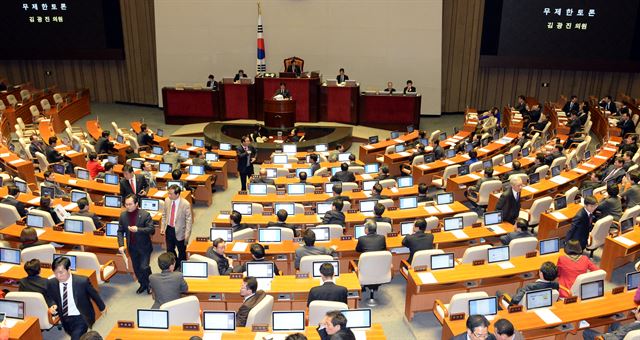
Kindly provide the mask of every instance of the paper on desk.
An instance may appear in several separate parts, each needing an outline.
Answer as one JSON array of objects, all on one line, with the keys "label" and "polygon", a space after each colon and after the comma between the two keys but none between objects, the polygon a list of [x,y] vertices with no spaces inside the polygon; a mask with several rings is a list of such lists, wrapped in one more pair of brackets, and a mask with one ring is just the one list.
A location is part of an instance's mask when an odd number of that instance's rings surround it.
[{"label": "paper on desk", "polygon": [[38,228],[34,228],[36,231],[37,236],[39,237],[47,230],[39,228]]},{"label": "paper on desk", "polygon": [[503,234],[507,232],[502,228],[498,226],[492,226],[491,228],[495,234]]},{"label": "paper on desk", "polygon": [[248,243],[242,242],[235,242],[233,247],[232,250],[232,251],[237,252],[243,252],[247,249]]},{"label": "paper on desk", "polygon": [[558,176],[552,177],[550,180],[555,183],[561,185],[566,183],[569,182],[569,179],[560,175]]},{"label": "paper on desk", "polygon": [[437,205],[436,208],[442,213],[452,213],[453,211],[453,209],[448,205]]},{"label": "paper on desk", "polygon": [[627,246],[632,246],[637,244],[636,242],[627,238],[623,236],[619,236],[614,238],[614,240],[615,240],[626,245]]},{"label": "paper on desk", "polygon": [[19,319],[9,318],[5,318],[4,327],[9,328],[11,328],[18,324],[16,323],[18,323],[23,321]]},{"label": "paper on desk", "polygon": [[397,143],[404,143],[404,140],[400,139],[395,139],[393,140]]},{"label": "paper on desk", "polygon": [[400,190],[396,187],[392,187],[391,189],[390,187],[390,191],[392,191],[394,193],[398,193],[399,191]]},{"label": "paper on desk", "polygon": [[480,148],[479,151],[486,153],[490,152],[491,151],[485,148]]},{"label": "paper on desk", "polygon": [[437,280],[431,272],[418,272],[417,274],[423,284],[434,284],[439,282]]},{"label": "paper on desk", "polygon": [[565,220],[569,218],[561,212],[559,211],[555,211],[550,214],[554,217],[554,218],[560,220]]},{"label": "paper on desk", "polygon": [[67,152],[66,150],[66,155],[73,155],[77,153],[79,153],[74,150],[68,150]]},{"label": "paper on desk", "polygon": [[595,155],[594,157],[600,159],[605,160],[609,159],[607,157],[599,155]]},{"label": "paper on desk", "polygon": [[156,175],[157,179],[159,177],[163,177],[167,175],[167,172],[157,172]]},{"label": "paper on desk", "polygon": [[462,230],[454,230],[450,232],[457,238],[460,239],[467,239],[470,237]]},{"label": "paper on desk", "polygon": [[188,180],[194,180],[199,176],[197,175],[189,175],[185,178]]},{"label": "paper on desk", "polygon": [[587,167],[592,168],[592,169],[597,167],[596,165],[588,163],[583,163],[582,165]]},{"label": "paper on desk", "polygon": [[1,159],[2,158],[10,156],[10,153],[3,153],[1,154],[0,155]]},{"label": "paper on desk", "polygon": [[164,197],[167,193],[168,192],[163,190],[159,190],[152,196],[157,197]]},{"label": "paper on desk", "polygon": [[505,167],[508,168],[512,168],[512,163],[507,163],[502,165]]},{"label": "paper on desk", "polygon": [[425,164],[420,164],[422,165],[418,165],[419,168],[423,170],[427,170],[431,168],[429,166]]},{"label": "paper on desk", "polygon": [[453,161],[449,159],[445,159],[444,161],[443,159],[443,162],[449,165],[454,164],[454,161]]},{"label": "paper on desk", "polygon": [[220,219],[229,219],[230,215],[228,214],[219,214],[217,218]]},{"label": "paper on desk", "polygon": [[572,169],[572,170],[581,174],[585,174],[588,173],[588,170],[587,170],[580,168],[576,168]]},{"label": "paper on desk", "polygon": [[539,191],[539,190],[530,186],[525,186],[523,189],[527,190],[528,192],[535,193]]},{"label": "paper on desk", "polygon": [[7,272],[9,270],[15,266],[15,265],[7,263],[1,263],[0,266],[0,274]]},{"label": "paper on desk", "polygon": [[274,143],[281,144],[285,143],[284,142],[283,140],[274,140]]},{"label": "paper on desk", "polygon": [[534,313],[547,324],[552,324],[561,323],[562,321],[558,316],[553,313],[550,309],[546,308],[542,308],[538,309],[534,309]]},{"label": "paper on desk", "polygon": [[222,332],[216,332],[208,331],[204,331],[202,338],[204,340],[221,340],[222,338]]},{"label": "paper on desk", "polygon": [[183,162],[188,165],[192,165],[192,159],[187,159],[187,160]]},{"label": "paper on desk", "polygon": [[362,174],[361,177],[365,180],[371,180],[372,178],[373,177],[369,174]]},{"label": "paper on desk", "polygon": [[15,165],[19,163],[21,163],[24,161],[21,159],[18,159],[8,162],[13,165]]},{"label": "paper on desk", "polygon": [[471,174],[466,175],[470,178],[476,180],[481,178],[481,177],[475,174],[469,173]]},{"label": "paper on desk", "polygon": [[362,216],[363,215],[366,217],[373,217],[375,216],[373,211],[369,211],[371,212],[362,212]]},{"label": "paper on desk", "polygon": [[425,206],[424,208],[429,214],[434,215],[439,213],[438,209],[437,209],[433,206]]},{"label": "paper on desk", "polygon": [[406,151],[402,151],[404,152],[400,152],[397,154],[403,157],[407,157],[411,155],[412,154]]},{"label": "paper on desk", "polygon": [[78,207],[79,206],[75,203],[70,203],[64,206],[64,208],[65,210],[69,211],[74,209]]},{"label": "paper on desk", "polygon": [[608,147],[603,147],[604,150],[613,152],[617,152],[617,149]]},{"label": "paper on desk", "polygon": [[497,144],[504,145],[508,143],[509,142],[503,139],[498,139],[500,140],[496,140],[495,143]]},{"label": "paper on desk", "polygon": [[496,264],[502,269],[508,269],[516,267],[509,261],[503,261]]},{"label": "paper on desk", "polygon": [[371,145],[365,145],[362,147],[368,150],[375,148]]},{"label": "paper on desk", "polygon": [[192,146],[187,148],[189,151],[193,151],[197,149],[196,147]]},{"label": "paper on desk", "polygon": [[370,197],[371,195],[371,191],[363,191],[363,193],[366,197]]},{"label": "paper on desk", "polygon": [[41,197],[36,197],[32,199],[27,202],[32,205],[36,205],[39,204],[40,198]]},{"label": "paper on desk", "polygon": [[291,169],[292,168],[292,164],[288,163],[289,164],[283,164],[282,167],[287,169]]},{"label": "paper on desk", "polygon": [[75,185],[77,182],[77,180],[73,179],[69,179],[68,181],[68,185],[69,184]]}]

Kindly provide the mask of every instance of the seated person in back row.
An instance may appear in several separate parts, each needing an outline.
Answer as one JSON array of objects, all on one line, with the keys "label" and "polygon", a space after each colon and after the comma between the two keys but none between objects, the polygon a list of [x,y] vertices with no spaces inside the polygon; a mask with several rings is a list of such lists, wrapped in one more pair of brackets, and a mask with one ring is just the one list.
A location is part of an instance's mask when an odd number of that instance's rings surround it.
[{"label": "seated person in back row", "polygon": [[20,193],[18,187],[14,185],[10,185],[8,188],[8,195],[3,199],[0,202],[1,203],[9,205],[14,206],[21,217],[25,217],[27,215],[27,211],[24,204],[16,199]]},{"label": "seated person in back row", "polygon": [[376,222],[380,222],[391,223],[391,219],[388,217],[382,217],[386,209],[385,205],[384,205],[380,203],[376,203],[374,207],[374,215],[373,220]]},{"label": "seated person in back row", "polygon": [[[271,261],[266,261],[265,256],[265,247],[258,243],[255,243],[250,245],[250,252],[252,256],[251,262],[269,262],[273,263],[273,267],[275,275],[281,275],[281,274],[275,262]],[[234,268],[232,272],[241,273],[246,272],[246,262],[241,265]]]},{"label": "seated person in back row", "polygon": [[34,292],[41,293],[46,301],[48,298],[46,292],[46,288],[48,280],[40,276],[41,267],[40,266],[40,261],[37,259],[31,259],[24,264],[24,269],[28,276],[19,280],[19,292]]},{"label": "seated person in back row", "polygon": [[286,220],[288,216],[287,210],[281,209],[280,210],[276,212],[276,215],[278,220],[279,221],[275,222],[272,221],[267,224],[267,227],[277,227],[290,229],[294,232],[294,237],[299,237],[299,232],[295,227],[294,225],[290,225],[286,223]]},{"label": "seated person in back row", "polygon": [[233,259],[227,257],[224,253],[226,246],[226,242],[222,238],[218,238],[213,241],[212,245],[206,252],[206,256],[212,259],[217,262],[218,270],[220,275],[228,275],[232,270],[233,263]]},{"label": "seated person in back row", "polygon": [[376,183],[372,188],[372,190],[370,198],[373,199],[381,200],[382,199],[389,199],[389,197],[381,194],[383,190],[383,186],[378,183]]},{"label": "seated person in back row", "polygon": [[96,179],[104,180],[106,176],[106,174],[115,174],[114,168],[114,164],[110,162],[106,162],[104,166],[103,171],[98,173],[95,178]]},{"label": "seated person in back row", "polygon": [[309,255],[327,255],[336,256],[335,245],[330,248],[324,247],[315,247],[316,236],[312,229],[306,229],[303,233],[302,238],[303,236],[304,246],[298,247],[295,251],[295,262],[294,260],[295,269],[300,269],[300,261],[304,256]]},{"label": "seated person in back row", "polygon": [[529,225],[527,220],[522,218],[518,218],[516,222],[516,231],[514,231],[502,236],[500,236],[500,240],[503,245],[507,245],[515,239],[535,236],[528,231]]},{"label": "seated person in back row", "polygon": [[357,252],[362,253],[370,251],[383,251],[387,249],[386,244],[386,240],[385,236],[377,234],[377,226],[376,222],[368,218],[364,225],[367,234],[358,238],[356,249]]},{"label": "seated person in back row", "polygon": [[421,183],[418,185],[418,189],[417,202],[419,203],[431,201],[433,201],[433,198],[427,196],[428,191],[428,187],[425,183]]},{"label": "seated person in back row", "polygon": [[412,80],[407,80],[406,85],[406,87],[404,87],[403,92],[404,94],[409,93],[414,93],[416,92],[416,88],[413,85],[413,84]]},{"label": "seated person in back row", "polygon": [[406,235],[402,241],[402,246],[409,248],[410,254],[408,258],[408,262],[411,263],[414,255],[417,251],[433,249],[434,247],[433,242],[434,238],[433,234],[425,232],[427,225],[425,218],[418,218],[414,223],[414,233],[410,235]]},{"label": "seated person in back row", "polygon": [[384,92],[388,92],[390,94],[395,93],[397,89],[393,88],[393,84],[390,80],[387,84],[387,88],[384,89]]},{"label": "seated person in back row", "polygon": [[262,290],[258,290],[258,283],[256,278],[252,277],[245,277],[240,290],[240,294],[244,299],[243,303],[236,314],[236,327],[245,327],[247,322],[248,315],[252,308],[254,308],[267,294]]},{"label": "seated person in back row", "polygon": [[77,203],[79,211],[70,213],[73,216],[82,216],[91,218],[93,222],[96,229],[98,229],[102,228],[102,224],[99,217],[93,212],[89,211],[90,204],[87,198],[82,198],[77,201]]},{"label": "seated person in back row", "polygon": [[154,273],[149,276],[149,283],[154,300],[154,302],[151,308],[154,309],[159,309],[161,305],[181,298],[181,294],[188,292],[188,286],[180,271],[175,271],[176,262],[176,258],[174,254],[166,252],[159,256],[157,262],[161,272],[159,273]]},{"label": "seated person in back row", "polygon": [[493,175],[494,170],[493,167],[488,167],[484,169],[484,177],[478,179],[476,184],[472,186],[468,187],[467,192],[464,193],[469,197],[470,196],[476,197],[478,193],[482,184],[489,181],[494,180]]},{"label": "seated person in back row", "polygon": [[336,183],[332,186],[333,198],[329,200],[333,201],[337,200],[350,202],[350,197],[348,196],[341,195],[342,193],[342,183]]},{"label": "seated person in back row", "polygon": [[337,182],[335,181],[344,182],[355,182],[356,180],[354,173],[348,170],[349,166],[347,163],[342,163],[340,166],[341,170],[335,173],[330,179],[331,182]]},{"label": "seated person in back row", "polygon": [[259,171],[259,175],[251,178],[249,183],[264,184],[271,185],[275,185],[275,183],[273,179],[266,178],[267,172],[266,168],[261,168]]},{"label": "seated person in back row", "polygon": [[51,206],[51,199],[47,196],[40,198],[40,203],[39,207],[35,208],[35,209],[47,212],[50,214],[53,220],[54,224],[58,224],[61,222],[60,219],[55,211]]},{"label": "seated person in back row", "polygon": [[309,292],[307,302],[307,307],[312,302],[317,300],[326,301],[333,301],[347,303],[348,291],[345,287],[334,284],[334,268],[332,264],[328,263],[323,263],[319,269],[321,275],[322,283],[320,286],[313,287]]},{"label": "seated person in back row", "polygon": [[394,177],[390,175],[390,171],[388,166],[384,165],[382,165],[379,169],[378,175],[376,179],[379,181],[387,179],[394,179]]},{"label": "seated person in back row", "polygon": [[249,225],[240,223],[242,219],[242,215],[240,212],[233,210],[229,216],[230,223],[231,227],[233,233],[246,229],[250,229],[251,228]]},{"label": "seated person in back row", "polygon": [[300,172],[299,175],[299,183],[301,183],[306,184],[307,178],[307,173],[305,172]]},{"label": "seated person in back row", "polygon": [[[526,292],[536,290],[545,289],[549,288],[559,290],[559,283],[555,281],[557,277],[557,268],[555,264],[551,262],[547,261],[542,264],[539,271],[539,279],[534,282],[524,285],[524,287],[518,289],[514,296],[512,298],[509,304],[511,306],[520,304]],[[498,295],[501,295],[498,291]]]},{"label": "seated person in back row", "polygon": [[345,225],[345,216],[342,211],[344,204],[342,200],[337,199],[332,202],[332,208],[330,211],[326,212],[322,219],[322,224],[336,224],[341,225],[344,229]]}]

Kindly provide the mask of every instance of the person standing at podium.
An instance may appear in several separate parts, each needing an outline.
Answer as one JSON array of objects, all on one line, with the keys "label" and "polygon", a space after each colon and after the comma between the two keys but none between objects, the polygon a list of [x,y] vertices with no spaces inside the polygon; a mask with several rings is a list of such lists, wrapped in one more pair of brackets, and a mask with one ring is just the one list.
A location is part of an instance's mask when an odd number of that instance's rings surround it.
[{"label": "person standing at podium", "polygon": [[281,82],[278,90],[275,92],[274,97],[280,95],[285,99],[292,99],[289,92],[286,87],[286,84],[283,82]]},{"label": "person standing at podium", "polygon": [[345,72],[344,68],[340,68],[339,70],[339,74],[336,78],[338,84],[346,82],[349,78],[348,75],[345,74]]},{"label": "person standing at podium", "polygon": [[239,82],[241,78],[247,78],[247,76],[241,68],[236,75],[234,77],[234,82]]},{"label": "person standing at podium", "polygon": [[416,88],[413,85],[413,84],[412,80],[407,80],[406,85],[406,87],[404,87],[403,94],[410,93],[414,93],[416,92]]},{"label": "person standing at podium", "polygon": [[241,139],[241,145],[237,147],[236,152],[237,150],[238,163],[237,168],[240,175],[241,183],[241,190],[246,191],[246,186],[247,178],[254,174],[253,164],[256,160],[257,154],[256,148],[251,145],[251,140],[249,136],[245,135]]}]

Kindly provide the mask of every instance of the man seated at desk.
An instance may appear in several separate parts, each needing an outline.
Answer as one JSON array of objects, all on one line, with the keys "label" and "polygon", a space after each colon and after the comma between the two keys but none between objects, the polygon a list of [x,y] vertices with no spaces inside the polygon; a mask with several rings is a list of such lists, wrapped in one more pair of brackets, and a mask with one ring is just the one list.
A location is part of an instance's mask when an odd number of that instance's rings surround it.
[{"label": "man seated at desk", "polygon": [[276,214],[278,221],[276,222],[272,222],[272,221],[267,224],[267,227],[275,227],[289,229],[293,231],[294,235],[294,237],[299,237],[299,232],[295,227],[294,225],[287,224],[286,221],[288,217],[288,214],[286,210],[282,209],[278,210]]},{"label": "man seated at desk", "polygon": [[467,191],[465,192],[467,196],[470,196],[477,197],[479,191],[482,184],[489,181],[494,180],[493,174],[494,170],[493,167],[489,166],[484,169],[484,177],[481,178],[477,180],[476,184],[468,187]]},{"label": "man seated at desk", "polygon": [[349,79],[348,75],[345,74],[345,72],[344,68],[340,68],[339,70],[339,74],[337,75],[336,80],[338,84],[344,83]]},{"label": "man seated at desk", "polygon": [[387,179],[394,179],[394,177],[390,175],[390,171],[388,166],[387,165],[384,165],[380,166],[377,178],[378,182],[379,181]]},{"label": "man seated at desk", "polygon": [[212,90],[216,90],[217,88],[217,83],[214,79],[214,75],[210,74],[208,77],[208,80],[206,84],[206,87]]},{"label": "man seated at desk", "polygon": [[[639,204],[640,204],[640,174],[637,170],[626,174],[625,178],[623,180],[623,188],[626,188],[620,195],[624,202],[625,208],[630,208]],[[628,187],[625,186],[629,183]]]},{"label": "man seated at desk", "polygon": [[637,142],[638,140],[638,136],[636,135],[628,135],[623,141],[620,145],[619,150],[619,154],[622,154],[628,151],[632,152],[634,155],[638,150],[638,146]]},{"label": "man seated at desk", "polygon": [[355,340],[356,338],[354,334],[347,326],[347,320],[344,314],[337,310],[327,312],[325,316],[319,325],[317,331],[319,335],[321,340],[341,339],[348,340]]},{"label": "man seated at desk", "polygon": [[392,223],[391,219],[388,217],[384,217],[382,216],[384,213],[386,209],[385,205],[384,205],[380,203],[376,203],[374,207],[374,215],[375,215],[372,219],[373,221],[378,222]]},{"label": "man seated at desk", "polygon": [[18,187],[14,185],[10,185],[8,188],[8,194],[0,203],[10,205],[15,207],[19,215],[22,217],[26,216],[27,212],[25,205],[21,202],[16,199],[20,193]]},{"label": "man seated at desk", "polygon": [[300,262],[301,258],[307,255],[327,255],[336,256],[335,245],[330,248],[324,247],[319,247],[315,246],[316,237],[314,232],[310,229],[306,229],[303,233],[302,237],[303,237],[304,246],[298,247],[295,251],[295,269],[300,269]]},{"label": "man seated at desk", "polygon": [[307,306],[309,306],[311,302],[318,300],[325,301],[332,301],[341,302],[347,304],[348,292],[347,288],[342,286],[336,285],[334,281],[334,268],[332,264],[328,263],[323,263],[319,269],[321,275],[322,285],[314,287],[309,291],[307,302]]},{"label": "man seated at desk", "polygon": [[45,299],[48,299],[46,292],[46,288],[48,280],[40,276],[41,268],[39,259],[31,259],[24,264],[24,269],[27,274],[27,277],[20,279],[18,283],[20,292],[34,292],[41,293]]},{"label": "man seated at desk", "polygon": [[526,171],[523,169],[521,164],[519,160],[514,160],[512,163],[512,170],[505,173],[501,176],[501,180],[504,181],[508,180],[510,176],[520,174],[526,174]]},{"label": "man seated at desk", "polygon": [[235,82],[239,82],[241,78],[247,78],[247,76],[241,68],[238,72],[234,77],[233,81]]},{"label": "man seated at desk", "polygon": [[91,218],[93,222],[96,229],[100,229],[103,226],[101,222],[99,217],[93,212],[89,211],[90,204],[87,198],[82,198],[77,201],[77,204],[79,211],[71,213],[71,216],[80,216],[87,217]]},{"label": "man seated at desk", "polygon": [[274,94],[274,98],[278,96],[280,96],[284,99],[292,99],[289,92],[286,87],[286,85],[284,82],[280,82],[279,87],[279,88]]},{"label": "man seated at desk", "polygon": [[619,192],[619,189],[617,185],[607,185],[606,191],[608,196],[602,200],[598,205],[594,213],[598,218],[600,218],[608,216],[612,216],[614,221],[619,221],[622,215],[622,203],[620,197],[618,196]]},{"label": "man seated at desk", "polygon": [[[250,245],[250,251],[252,258],[251,262],[269,262],[273,263],[273,268],[275,275],[281,275],[279,270],[275,262],[271,261],[266,261],[265,256],[265,247],[258,243],[255,243]],[[246,262],[238,266],[233,269],[233,272],[238,273],[242,273],[246,272]]]},{"label": "man seated at desk", "polygon": [[583,339],[588,340],[594,340],[597,336],[601,336],[605,340],[609,340],[624,339],[629,332],[634,331],[640,329],[640,307],[637,307],[633,310],[634,318],[633,322],[624,325],[620,325],[620,323],[616,322],[610,325],[608,329],[607,333],[601,333],[597,331],[590,329],[585,329],[583,332]]},{"label": "man seated at desk", "polygon": [[298,176],[299,180],[299,183],[306,184],[307,182],[307,173],[305,172],[300,172]]},{"label": "man seated at desk", "polygon": [[385,236],[377,234],[377,223],[371,219],[367,219],[364,225],[366,231],[366,235],[359,237],[356,247],[356,252],[363,253],[373,251],[383,251],[387,249],[386,244],[386,240]]},{"label": "man seated at desk", "polygon": [[425,183],[421,183],[418,185],[418,189],[417,202],[419,203],[431,201],[433,201],[433,198],[427,196],[428,191],[428,187]]},{"label": "man seated at desk", "polygon": [[413,85],[413,84],[412,80],[407,80],[406,85],[403,90],[403,94],[412,93],[416,93],[416,89]]},{"label": "man seated at desk", "polygon": [[434,238],[433,234],[429,233],[425,233],[427,225],[425,218],[418,218],[414,223],[414,233],[410,235],[406,235],[402,241],[402,246],[409,248],[410,252],[407,262],[411,264],[414,255],[417,251],[433,249],[435,244],[433,244]]},{"label": "man seated at desk", "polygon": [[318,171],[321,167],[321,166],[319,162],[319,158],[318,154],[312,153],[314,154],[309,155],[309,159],[311,167],[311,176],[314,176],[317,170]]},{"label": "man seated at desk", "polygon": [[[559,290],[559,283],[555,281],[557,277],[557,268],[555,264],[549,261],[542,263],[539,272],[539,279],[534,282],[529,283],[518,289],[511,299],[509,303],[510,306],[519,305],[522,300],[526,292],[537,290],[549,288]],[[497,295],[502,295],[499,291]]]},{"label": "man seated at desk", "polygon": [[169,146],[169,148],[167,152],[162,156],[162,162],[166,163],[170,163],[172,167],[172,169],[180,169],[180,163],[186,161],[185,157],[180,156],[175,146]]},{"label": "man seated at desk", "polygon": [[392,94],[396,92],[396,90],[397,89],[393,88],[393,84],[390,80],[387,84],[387,88],[384,89],[384,92],[388,92],[386,93]]},{"label": "man seated at desk", "polygon": [[53,188],[54,190],[54,196],[58,198],[68,197],[67,193],[60,188],[60,184],[55,181],[55,174],[52,170],[48,170],[44,172],[44,180],[41,184],[41,187]]},{"label": "man seated at desk", "polygon": [[500,240],[503,245],[508,245],[512,241],[519,238],[530,237],[536,237],[528,231],[529,225],[527,220],[522,218],[518,218],[516,222],[516,231],[510,232],[508,234],[500,236]]},{"label": "man seated at desk", "polygon": [[338,200],[343,202],[345,201],[350,202],[350,197],[348,196],[341,195],[342,193],[342,183],[335,183],[332,187],[333,197],[329,200],[332,201],[336,201]]},{"label": "man seated at desk", "polygon": [[375,199],[380,200],[385,199],[389,199],[389,197],[381,194],[383,190],[382,184],[376,183],[372,188],[370,199]]},{"label": "man seated at desk", "polygon": [[271,185],[275,185],[275,183],[273,179],[271,179],[267,178],[267,172],[266,168],[260,168],[258,177],[257,175],[251,178],[250,183],[264,184]]},{"label": "man seated at desk", "polygon": [[116,152],[114,143],[109,140],[110,135],[110,131],[108,130],[103,130],[100,137],[97,140],[95,146],[95,150],[97,154],[105,154],[112,153]]},{"label": "man seated at desk", "polygon": [[601,184],[606,185],[609,181],[613,181],[615,184],[619,184],[622,180],[626,173],[624,169],[624,159],[621,157],[617,157],[614,162],[614,164],[610,166],[604,171],[602,180]]},{"label": "man seated at desk", "polygon": [[242,230],[251,228],[249,225],[240,223],[242,219],[242,215],[240,212],[233,210],[229,216],[230,223],[233,234],[234,233]]},{"label": "man seated at desk", "polygon": [[247,320],[249,312],[267,295],[263,290],[258,290],[258,282],[256,278],[248,276],[250,277],[244,277],[242,285],[240,289],[240,294],[244,299],[243,303],[236,314],[236,327],[245,327]]},{"label": "man seated at desk", "polygon": [[297,63],[291,62],[286,68],[285,72],[294,73],[296,77],[300,77],[301,73],[302,73],[300,65],[296,64]]},{"label": "man seated at desk", "polygon": [[349,154],[349,166],[361,166],[356,160],[356,156],[353,154]]},{"label": "man seated at desk", "polygon": [[228,275],[231,273],[233,264],[233,259],[227,257],[224,253],[226,246],[226,242],[222,238],[218,238],[213,241],[212,245],[206,252],[206,256],[212,259],[217,262],[218,270],[220,275]]},{"label": "man seated at desk", "polygon": [[496,340],[495,336],[488,331],[489,324],[490,324],[486,317],[482,315],[476,314],[468,316],[466,323],[466,332],[458,335],[452,338],[452,340]]},{"label": "man seated at desk", "polygon": [[150,146],[154,144],[154,136],[153,131],[151,131],[148,127],[146,123],[142,123],[140,126],[140,132],[137,136],[137,139],[139,146]]},{"label": "man seated at desk", "polygon": [[151,308],[154,309],[158,309],[165,303],[176,300],[181,298],[181,294],[188,292],[188,285],[184,279],[182,273],[175,271],[176,259],[175,255],[168,252],[160,254],[157,261],[162,273],[155,273],[150,275],[149,279],[149,283],[154,300],[154,302]]},{"label": "man seated at desk", "polygon": [[328,156],[327,158],[328,162],[337,162],[340,153],[344,153],[346,150],[345,146],[341,144],[337,143],[336,146],[335,150],[331,151]]},{"label": "man seated at desk", "polygon": [[344,229],[345,225],[345,216],[342,211],[344,204],[343,200],[337,199],[332,202],[332,209],[326,212],[322,219],[322,224],[336,224],[341,225]]},{"label": "man seated at desk", "polygon": [[617,107],[615,103],[610,95],[606,95],[599,103],[600,107],[605,111],[609,111],[614,116],[617,112]]},{"label": "man seated at desk", "polygon": [[107,162],[104,164],[103,171],[98,173],[95,178],[96,179],[104,180],[106,176],[106,174],[111,174],[115,175],[116,174],[113,168],[114,168],[114,164],[110,162]]},{"label": "man seated at desk", "polygon": [[348,170],[349,166],[347,163],[343,163],[339,166],[341,170],[335,173],[330,179],[331,182],[355,182],[356,178],[354,173]]}]

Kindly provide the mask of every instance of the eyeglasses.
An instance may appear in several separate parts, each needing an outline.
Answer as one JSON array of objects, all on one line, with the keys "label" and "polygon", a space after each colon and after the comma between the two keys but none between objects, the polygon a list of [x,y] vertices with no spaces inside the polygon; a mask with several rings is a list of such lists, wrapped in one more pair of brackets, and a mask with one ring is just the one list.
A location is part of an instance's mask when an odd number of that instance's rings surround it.
[{"label": "eyeglasses", "polygon": [[487,333],[481,334],[471,333],[475,336],[474,337],[481,339],[485,339],[489,337],[489,333],[487,332]]}]

